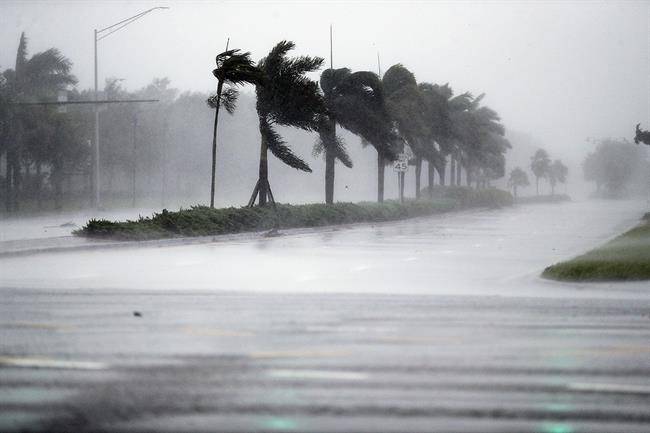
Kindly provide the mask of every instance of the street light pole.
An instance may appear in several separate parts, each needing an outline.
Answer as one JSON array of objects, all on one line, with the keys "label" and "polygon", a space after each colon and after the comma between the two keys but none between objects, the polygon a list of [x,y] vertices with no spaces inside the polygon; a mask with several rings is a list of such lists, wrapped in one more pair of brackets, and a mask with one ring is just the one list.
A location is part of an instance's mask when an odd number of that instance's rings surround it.
[{"label": "street light pole", "polygon": [[[169,9],[169,7],[154,7],[140,13],[99,30],[94,29],[94,99],[96,103],[99,100],[98,95],[98,63],[97,42],[120,30],[128,25],[141,18],[145,15],[157,9]],[[95,103],[94,108],[94,132],[95,137],[93,149],[93,169],[94,173],[93,180],[93,187],[94,191],[93,198],[93,207],[98,208],[101,206],[100,197],[100,169],[99,160],[100,156],[99,143],[99,104]]]},{"label": "street light pole", "polygon": [[[93,157],[93,207],[98,208],[100,205],[99,180],[99,107],[97,103],[94,103],[94,134]],[[97,45],[98,40],[97,37],[97,28],[94,31],[94,98],[95,102],[98,102],[98,68]]]}]

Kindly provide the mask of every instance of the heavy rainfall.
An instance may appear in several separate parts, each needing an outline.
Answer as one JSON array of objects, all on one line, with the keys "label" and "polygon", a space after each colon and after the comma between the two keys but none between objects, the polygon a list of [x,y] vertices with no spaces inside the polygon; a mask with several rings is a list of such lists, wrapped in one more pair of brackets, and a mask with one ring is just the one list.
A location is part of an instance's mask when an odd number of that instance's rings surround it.
[{"label": "heavy rainfall", "polygon": [[0,432],[440,432],[631,433],[650,429],[650,1],[491,2],[304,1],[3,1],[0,9]]}]

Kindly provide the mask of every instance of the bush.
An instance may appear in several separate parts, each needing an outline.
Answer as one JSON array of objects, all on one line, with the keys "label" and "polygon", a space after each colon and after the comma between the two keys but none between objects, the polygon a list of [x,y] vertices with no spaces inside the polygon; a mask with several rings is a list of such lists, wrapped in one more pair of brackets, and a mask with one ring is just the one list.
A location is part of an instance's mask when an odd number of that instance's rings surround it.
[{"label": "bush", "polygon": [[367,222],[382,222],[430,215],[467,207],[494,207],[512,204],[512,198],[508,192],[492,189],[475,191],[467,187],[440,188],[441,195],[433,200],[407,200],[403,203],[391,200],[380,204],[375,202],[295,205],[278,204],[275,211],[272,206],[213,209],[205,206],[197,206],[173,212],[164,209],[150,217],[138,219],[134,221],[114,222],[103,220],[91,220],[82,228],[73,233],[81,236],[127,240],[140,240],[239,233],[249,231],[269,230],[275,227],[282,228],[317,227],[331,225]]}]

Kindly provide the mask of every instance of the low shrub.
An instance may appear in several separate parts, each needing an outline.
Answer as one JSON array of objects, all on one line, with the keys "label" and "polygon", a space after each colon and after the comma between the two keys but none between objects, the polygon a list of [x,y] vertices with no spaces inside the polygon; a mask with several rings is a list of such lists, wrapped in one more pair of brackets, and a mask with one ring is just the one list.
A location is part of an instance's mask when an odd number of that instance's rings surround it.
[{"label": "low shrub", "polygon": [[512,204],[512,198],[508,192],[492,189],[488,189],[476,191],[465,187],[440,188],[435,199],[407,200],[403,203],[391,200],[380,203],[374,202],[296,205],[278,204],[275,209],[271,206],[214,209],[204,206],[197,206],[172,212],[165,209],[151,216],[132,221],[116,222],[105,220],[90,220],[85,226],[73,233],[81,236],[127,240],[144,240],[166,238],[214,235],[266,230],[276,227],[281,228],[316,227],[331,225],[367,222],[382,222],[430,215],[467,207],[494,207]]}]

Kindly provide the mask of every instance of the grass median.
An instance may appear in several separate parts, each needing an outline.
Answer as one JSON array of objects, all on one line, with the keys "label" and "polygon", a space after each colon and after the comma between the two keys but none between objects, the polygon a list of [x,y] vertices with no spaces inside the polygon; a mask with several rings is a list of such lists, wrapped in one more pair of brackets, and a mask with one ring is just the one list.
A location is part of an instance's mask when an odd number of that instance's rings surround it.
[{"label": "grass median", "polygon": [[364,202],[359,203],[311,204],[298,205],[278,204],[275,210],[272,206],[211,209],[204,206],[197,206],[173,212],[165,210],[150,217],[140,217],[139,219],[120,222],[105,220],[91,220],[82,228],[74,232],[77,236],[122,240],[147,240],[180,237],[205,236],[267,230],[274,228],[299,228],[356,223],[392,221],[435,214],[474,207],[498,207],[512,204],[512,196],[507,192],[495,189],[474,190],[466,187],[448,187],[435,190],[433,199],[407,200],[403,203],[391,200],[382,203]]},{"label": "grass median", "polygon": [[643,216],[643,222],[638,226],[621,235],[602,246],[573,259],[553,265],[545,269],[541,276],[546,278],[565,281],[619,281],[646,280],[650,279],[650,213]]}]

